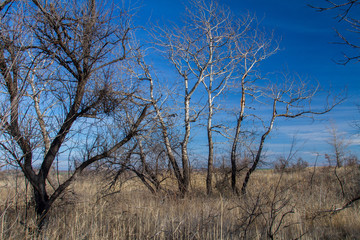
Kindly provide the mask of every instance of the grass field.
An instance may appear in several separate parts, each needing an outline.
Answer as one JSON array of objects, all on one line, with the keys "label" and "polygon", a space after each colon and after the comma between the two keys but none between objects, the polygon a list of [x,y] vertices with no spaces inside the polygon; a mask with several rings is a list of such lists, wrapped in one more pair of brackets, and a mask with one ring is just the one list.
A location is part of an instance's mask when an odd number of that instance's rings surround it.
[{"label": "grass field", "polygon": [[[35,218],[32,205],[30,186],[26,187],[25,179],[15,172],[2,173],[0,184],[0,239],[7,239],[360,239],[360,206],[356,202],[346,209],[336,212],[328,212],[342,206],[350,199],[360,193],[360,174],[358,166],[338,169],[336,176],[332,168],[309,168],[302,171],[287,173],[275,173],[271,170],[256,171],[250,181],[247,196],[236,196],[231,193],[228,181],[223,181],[223,175],[219,171],[216,176],[216,185],[212,196],[205,196],[205,174],[195,172],[192,176],[191,192],[183,200],[170,191],[176,189],[170,180],[164,184],[168,190],[152,194],[135,178],[126,181],[122,178],[123,184],[109,190],[104,174],[93,175],[87,174],[78,179],[56,204],[49,214],[49,220],[45,229],[39,234],[35,234]],[[239,182],[243,179],[239,175]]]}]

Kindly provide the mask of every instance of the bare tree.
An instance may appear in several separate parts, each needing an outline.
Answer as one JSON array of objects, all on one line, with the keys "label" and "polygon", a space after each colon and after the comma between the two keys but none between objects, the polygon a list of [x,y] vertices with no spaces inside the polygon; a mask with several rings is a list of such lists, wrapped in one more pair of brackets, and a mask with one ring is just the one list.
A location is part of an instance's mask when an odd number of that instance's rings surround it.
[{"label": "bare tree", "polygon": [[324,114],[332,110],[337,105],[343,101],[343,99],[335,97],[329,102],[327,102],[323,109],[313,110],[311,104],[313,99],[318,92],[318,86],[312,86],[308,83],[296,78],[292,80],[285,76],[285,81],[281,84],[277,84],[275,83],[271,85],[265,90],[268,98],[272,100],[271,115],[271,119],[265,128],[265,132],[261,136],[256,154],[253,163],[247,172],[242,186],[241,193],[245,195],[248,182],[251,175],[255,170],[261,158],[264,145],[266,139],[273,129],[276,118],[296,118],[304,116],[308,116]]},{"label": "bare tree", "polygon": [[346,148],[349,146],[350,142],[346,140],[342,134],[338,131],[336,127],[332,124],[330,128],[329,127],[328,132],[330,136],[328,141],[327,142],[333,149],[333,156],[328,155],[329,160],[335,159],[335,166],[339,168],[343,166],[346,155]]},{"label": "bare tree", "polygon": [[59,185],[50,195],[46,186],[46,180],[56,158],[66,150],[66,142],[90,130],[94,121],[106,118],[126,102],[128,97],[111,77],[111,66],[126,60],[130,56],[129,35],[131,30],[130,17],[126,12],[101,11],[95,0],[75,1],[69,5],[59,1],[42,1],[34,0],[30,2],[7,1],[1,4],[0,65],[2,92],[2,99],[12,108],[8,118],[3,112],[0,119],[5,119],[3,127],[4,131],[2,145],[2,151],[18,165],[33,187],[36,212],[38,216],[38,226],[41,228],[53,203],[85,168],[95,162],[109,157],[135,135],[146,114],[147,106],[139,110],[133,122],[113,145],[87,149],[88,153],[77,165],[75,170],[70,177]]},{"label": "bare tree", "polygon": [[[230,30],[228,21],[229,17],[227,12],[222,12],[220,16],[214,1],[207,2],[202,0],[192,0],[187,9],[187,16],[183,27],[175,27],[171,29],[160,30],[155,37],[158,46],[166,55],[182,80],[184,85],[184,136],[182,142],[182,149],[181,153],[185,193],[187,191],[190,181],[190,175],[188,149],[191,127],[191,123],[196,121],[206,105],[199,109],[192,108],[191,99],[194,94],[197,90],[200,84],[204,84],[208,94],[208,102],[209,110],[207,127],[208,131],[209,152],[208,165],[207,192],[210,193],[212,188],[211,184],[213,163],[212,117],[214,108],[213,103],[213,99],[222,92],[228,77],[227,75],[231,72],[230,65],[232,61],[231,56],[228,52],[224,54],[223,49],[228,47],[226,44],[230,39],[233,34]],[[215,86],[213,86],[216,77],[220,78],[219,83]],[[205,82],[208,77],[209,83]]]},{"label": "bare tree", "polygon": [[[335,30],[337,34],[342,41],[340,44],[344,44],[352,49],[354,53],[348,54],[344,54],[344,60],[338,63],[344,65],[352,61],[359,62],[360,60],[360,44],[358,37],[360,33],[360,19],[358,15],[358,12],[360,4],[360,0],[325,0],[326,6],[309,5],[313,8],[320,12],[329,11],[337,11],[336,17],[339,22],[344,22],[348,26],[347,33],[342,32],[338,30]],[[334,210],[324,211],[327,212],[335,213],[347,208],[360,199],[360,197],[357,195],[342,207]],[[335,156],[336,160],[340,160],[341,151],[339,151],[335,148],[342,147],[340,146],[334,147],[339,144],[334,144],[334,136],[331,142],[335,149]],[[343,186],[341,181],[336,172],[336,167],[337,169],[339,163],[337,161],[337,165],[334,169],[334,173],[341,187],[343,195],[344,196]],[[360,121],[356,120],[354,125],[358,130],[360,125]],[[331,157],[328,155],[325,156],[331,161]],[[352,39],[351,35],[357,36]],[[359,109],[359,103],[358,106]]]},{"label": "bare tree", "polygon": [[[217,126],[213,126],[213,117],[217,109],[215,101],[218,96],[222,94],[227,85],[227,84],[233,73],[234,63],[238,60],[233,49],[233,44],[237,34],[236,30],[232,26],[231,11],[228,9],[222,9],[216,2],[210,1],[211,2],[198,1],[194,7],[197,9],[201,9],[200,12],[192,12],[194,20],[194,24],[198,26],[204,35],[203,48],[207,49],[206,55],[209,60],[208,65],[204,68],[206,73],[205,74],[202,82],[205,88],[207,95],[207,105],[208,109],[207,124],[208,150],[208,161],[206,185],[207,189],[207,194],[211,194],[213,186],[212,181],[214,171],[213,167],[214,161],[214,150],[213,131]],[[198,18],[195,17],[200,15],[204,17]]]},{"label": "bare tree", "polygon": [[[113,157],[108,159],[104,164],[103,167],[113,174],[106,174],[111,177],[110,189],[115,186],[118,181],[122,175],[126,175],[126,173],[131,172],[135,174],[149,190],[151,193],[155,194],[159,192],[159,190],[163,190],[161,183],[168,178],[166,169],[164,166],[164,161],[160,162],[159,158],[161,158],[164,152],[162,148],[156,149],[147,146],[143,146],[147,143],[143,138],[143,128],[141,135],[137,135],[132,141],[127,150],[124,149],[124,152]],[[155,141],[151,141],[150,144],[156,143]],[[126,180],[133,178],[131,177],[127,177]]]},{"label": "bare tree", "polygon": [[[174,172],[175,177],[177,181],[179,191],[181,196],[185,196],[188,190],[190,178],[190,174],[189,169],[187,158],[182,159],[182,164],[187,164],[181,168],[178,163],[176,157],[176,153],[179,146],[177,137],[174,137],[171,130],[172,130],[174,123],[171,123],[171,119],[177,115],[177,113],[172,114],[167,111],[165,106],[168,95],[164,91],[164,87],[160,88],[161,86],[156,85],[156,78],[153,79],[151,66],[147,64],[144,60],[144,52],[140,51],[137,51],[137,56],[135,65],[137,65],[142,71],[134,71],[133,74],[135,74],[140,81],[146,81],[149,85],[149,89],[148,93],[141,96],[136,94],[136,98],[140,99],[151,104],[154,109],[154,114],[153,119],[156,123],[157,130],[160,130],[162,136],[162,140],[169,163]],[[183,151],[183,144],[180,144],[181,153]],[[160,92],[160,96],[156,95]],[[150,95],[147,98],[146,95]],[[150,139],[153,141],[155,139]]]},{"label": "bare tree", "polygon": [[266,34],[260,31],[256,23],[256,19],[252,18],[247,27],[247,30],[236,38],[235,46],[235,50],[239,56],[239,62],[237,62],[236,66],[234,86],[240,89],[240,100],[239,102],[240,108],[237,116],[235,132],[232,138],[231,159],[231,185],[234,193],[238,192],[236,185],[238,145],[239,145],[242,123],[246,116],[245,110],[249,107],[247,103],[247,97],[255,98],[256,100],[258,93],[258,88],[255,83],[261,78],[256,74],[256,69],[260,62],[266,59],[277,52],[279,46],[273,45],[273,41],[272,37],[267,37]]},{"label": "bare tree", "polygon": [[[183,164],[188,161],[187,147],[190,135],[190,126],[191,122],[195,122],[205,107],[207,107],[207,125],[206,123],[208,145],[207,174],[206,185],[208,194],[212,193],[213,183],[214,146],[213,133],[219,131],[220,125],[213,124],[213,117],[217,110],[217,105],[216,100],[224,91],[233,75],[235,68],[239,62],[246,54],[239,51],[242,46],[252,47],[248,42],[244,43],[249,36],[248,33],[252,18],[248,15],[242,18],[237,18],[233,16],[230,10],[222,7],[215,1],[193,0],[189,5],[185,22],[183,27],[175,27],[172,29],[163,30],[155,36],[162,51],[166,54],[180,76],[183,80],[185,93],[184,102],[185,117],[184,119],[185,131],[184,138],[182,142],[182,154]],[[207,96],[207,104],[203,103],[204,107],[196,110],[190,104],[190,99],[197,89],[200,83],[204,86]]]}]

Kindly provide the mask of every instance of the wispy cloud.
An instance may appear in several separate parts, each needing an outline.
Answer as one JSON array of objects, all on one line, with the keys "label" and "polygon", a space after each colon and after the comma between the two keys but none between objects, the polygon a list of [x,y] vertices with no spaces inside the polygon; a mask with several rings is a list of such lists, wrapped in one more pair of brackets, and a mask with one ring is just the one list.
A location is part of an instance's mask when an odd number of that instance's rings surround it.
[{"label": "wispy cloud", "polygon": [[358,135],[359,136],[354,136],[356,137],[350,140],[350,145],[353,146],[360,146],[360,136]]}]

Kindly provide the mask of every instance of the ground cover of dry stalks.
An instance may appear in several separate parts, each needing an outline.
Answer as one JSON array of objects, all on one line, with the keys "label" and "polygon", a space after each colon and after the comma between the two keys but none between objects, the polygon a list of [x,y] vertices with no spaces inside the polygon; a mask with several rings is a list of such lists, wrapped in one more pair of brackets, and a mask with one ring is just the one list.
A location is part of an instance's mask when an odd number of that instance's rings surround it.
[{"label": "ground cover of dry stalks", "polygon": [[[271,170],[260,170],[255,172],[250,181],[247,196],[238,196],[231,194],[228,182],[221,171],[217,173],[214,194],[210,196],[205,196],[205,174],[199,172],[193,173],[191,190],[187,197],[181,199],[170,191],[151,194],[137,179],[133,178],[114,188],[109,189],[103,175],[85,175],[79,178],[56,204],[49,214],[49,220],[45,229],[37,234],[35,230],[35,219],[32,206],[30,187],[26,185],[24,178],[14,172],[2,172],[0,183],[0,239],[175,239],[360,239],[360,205],[356,203],[345,209],[336,213],[328,211],[342,206],[350,199],[360,193],[360,175],[358,165],[335,170],[336,175],[333,168],[310,168],[300,171],[288,173],[275,173]],[[171,188],[174,184],[168,181],[166,188]],[[56,184],[56,177],[51,184]]]}]

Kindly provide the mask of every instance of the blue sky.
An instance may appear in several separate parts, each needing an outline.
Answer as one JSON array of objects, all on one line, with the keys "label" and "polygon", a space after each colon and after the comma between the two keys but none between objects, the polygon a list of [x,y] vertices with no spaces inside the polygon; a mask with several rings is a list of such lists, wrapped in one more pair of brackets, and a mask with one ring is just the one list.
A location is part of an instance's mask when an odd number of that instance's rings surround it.
[{"label": "blue sky", "polygon": [[[315,158],[313,157],[315,153],[323,154],[331,152],[329,146],[326,142],[329,137],[328,128],[335,125],[340,133],[353,141],[348,149],[360,156],[360,136],[355,135],[356,131],[351,125],[356,119],[360,119],[360,114],[355,104],[360,104],[360,63],[350,62],[345,66],[334,63],[338,60],[342,60],[342,52],[351,53],[351,49],[345,46],[333,43],[340,41],[335,32],[335,28],[342,32],[346,32],[347,27],[343,22],[339,22],[334,18],[336,11],[320,13],[307,6],[307,4],[320,4],[324,1],[298,0],[294,1],[274,0],[270,1],[264,0],[224,0],[218,2],[229,7],[236,16],[248,13],[255,14],[263,27],[269,32],[274,31],[275,37],[280,43],[280,51],[261,64],[261,73],[288,71],[293,74],[297,74],[303,78],[319,83],[325,89],[331,88],[331,92],[338,93],[347,87],[347,100],[327,115],[316,117],[315,121],[308,119],[300,119],[281,121],[276,125],[276,129],[266,143],[267,153],[275,155],[287,154],[291,140],[296,135],[298,152],[306,160],[312,162]],[[147,26],[152,23],[165,24],[172,22],[179,23],[184,15],[184,1],[176,0],[167,1],[163,0],[147,0],[140,3],[136,19],[136,23]],[[206,142],[203,145],[206,150]],[[199,139],[204,139],[200,135]],[[353,36],[348,35],[351,39]]]}]

